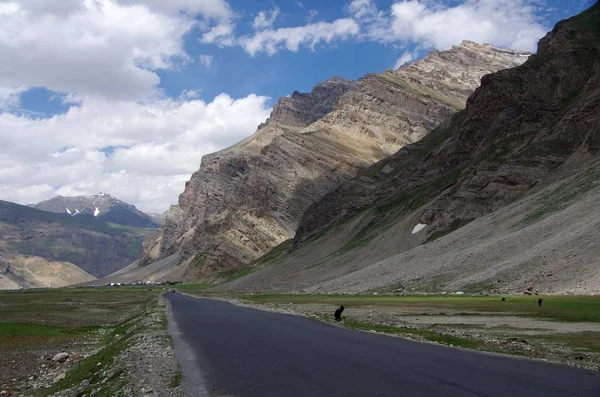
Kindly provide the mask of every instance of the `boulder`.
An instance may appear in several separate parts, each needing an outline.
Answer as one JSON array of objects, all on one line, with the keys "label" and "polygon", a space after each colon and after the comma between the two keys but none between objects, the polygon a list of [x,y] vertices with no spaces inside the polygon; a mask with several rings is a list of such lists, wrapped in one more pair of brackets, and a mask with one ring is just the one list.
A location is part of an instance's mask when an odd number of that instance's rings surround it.
[{"label": "boulder", "polygon": [[63,362],[67,360],[70,356],[70,354],[65,352],[64,352],[56,354],[53,358],[52,361],[57,362]]}]

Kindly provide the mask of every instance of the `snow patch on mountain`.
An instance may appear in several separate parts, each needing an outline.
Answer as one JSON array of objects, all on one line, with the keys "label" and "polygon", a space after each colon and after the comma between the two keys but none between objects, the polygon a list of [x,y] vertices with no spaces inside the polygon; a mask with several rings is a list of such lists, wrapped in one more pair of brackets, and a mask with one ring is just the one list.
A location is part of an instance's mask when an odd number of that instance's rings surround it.
[{"label": "snow patch on mountain", "polygon": [[415,234],[419,232],[424,229],[427,225],[425,224],[417,223],[419,224],[415,225],[412,231],[412,234]]}]

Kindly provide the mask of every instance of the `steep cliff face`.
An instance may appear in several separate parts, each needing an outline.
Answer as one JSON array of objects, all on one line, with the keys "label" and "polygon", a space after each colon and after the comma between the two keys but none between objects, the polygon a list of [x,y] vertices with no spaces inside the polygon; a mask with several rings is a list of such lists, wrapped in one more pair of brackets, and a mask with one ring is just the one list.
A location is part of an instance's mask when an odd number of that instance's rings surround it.
[{"label": "steep cliff face", "polygon": [[309,205],[368,166],[394,153],[406,144],[419,140],[441,122],[461,108],[481,77],[487,73],[522,63],[527,55],[466,42],[447,51],[433,53],[423,60],[395,71],[369,75],[357,82],[336,78],[317,85],[310,94],[295,93],[277,104],[267,122],[259,127],[257,133],[228,149],[203,157],[200,170],[194,174],[180,197],[181,225],[170,228],[179,232],[165,239],[164,225],[152,241],[147,242],[141,261],[145,264],[178,252],[188,267],[186,278],[196,278],[249,263],[282,242],[293,237],[303,213]]}]

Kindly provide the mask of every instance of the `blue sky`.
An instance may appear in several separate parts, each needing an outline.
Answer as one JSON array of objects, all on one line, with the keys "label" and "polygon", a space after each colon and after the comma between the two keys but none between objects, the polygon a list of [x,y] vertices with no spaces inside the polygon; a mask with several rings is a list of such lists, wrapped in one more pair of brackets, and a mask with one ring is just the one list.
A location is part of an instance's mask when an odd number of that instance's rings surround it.
[{"label": "blue sky", "polygon": [[[202,89],[201,97],[208,100],[222,92],[226,92],[238,98],[253,93],[265,94],[275,99],[281,96],[288,95],[295,90],[309,91],[316,82],[335,76],[356,79],[367,73],[381,71],[394,66],[397,59],[406,51],[413,51],[417,43],[410,43],[405,46],[400,43],[376,43],[364,40],[342,41],[329,45],[320,45],[314,50],[304,47],[297,52],[282,51],[272,57],[265,53],[250,56],[240,47],[221,48],[199,43],[200,31],[193,31],[186,37],[185,46],[189,54],[207,54],[214,57],[214,65],[209,68],[202,68],[195,64],[189,65],[181,72],[161,72],[161,87],[170,95],[179,95],[183,89]],[[348,15],[343,11],[349,1],[341,0],[318,1],[306,0],[301,2],[302,8],[294,1],[281,2],[267,1],[230,1],[233,8],[240,11],[239,32],[251,33],[251,24],[257,12],[279,7],[281,14],[272,27],[299,26],[306,24],[311,10],[317,10],[318,14],[313,20],[331,21]],[[591,5],[594,0],[580,1],[553,0],[545,2],[544,9],[537,13],[541,25],[548,31],[559,20],[576,14]],[[378,7],[383,10],[390,8],[394,0],[377,1]],[[419,57],[425,56],[429,49],[423,48],[419,53]],[[442,3],[457,4],[461,1],[447,1]]]},{"label": "blue sky", "polygon": [[251,134],[268,115],[276,99],[296,91],[309,91],[316,83],[334,75],[354,79],[371,72],[379,72],[423,57],[432,49],[445,49],[465,39],[534,52],[536,42],[558,21],[576,14],[593,4],[594,0],[270,0],[44,0],[0,0],[0,99],[0,199],[29,204],[58,194],[73,195],[106,191],[147,211],[161,212],[176,201],[186,180],[198,167],[202,155],[221,149]]}]

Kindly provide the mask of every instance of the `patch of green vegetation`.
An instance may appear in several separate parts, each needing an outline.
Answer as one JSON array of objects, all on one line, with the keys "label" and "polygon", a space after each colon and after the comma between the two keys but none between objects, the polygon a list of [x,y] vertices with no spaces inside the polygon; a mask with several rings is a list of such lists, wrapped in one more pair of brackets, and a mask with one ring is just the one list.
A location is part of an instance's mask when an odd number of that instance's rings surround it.
[{"label": "patch of green vegetation", "polygon": [[202,254],[198,254],[194,259],[193,263],[194,263],[193,267],[202,268],[207,262],[205,256]]},{"label": "patch of green vegetation", "polygon": [[574,348],[596,353],[600,353],[600,333],[596,332],[581,332],[579,333],[566,333],[562,334],[540,335],[535,338],[554,343]]},{"label": "patch of green vegetation", "polygon": [[[452,130],[450,126],[445,126],[443,125],[438,127],[423,138],[419,143],[421,145],[420,156],[424,156],[432,152],[436,149],[449,138],[452,134]],[[462,110],[453,117],[456,117],[460,114],[465,113],[465,110]]]},{"label": "patch of green vegetation", "polygon": [[287,252],[292,248],[293,244],[293,239],[289,239],[284,241],[266,253],[262,256],[251,263],[251,266],[260,265],[265,265],[273,262],[279,259]]},{"label": "patch of green vegetation", "polygon": [[0,337],[7,338],[15,337],[22,338],[28,338],[32,337],[37,338],[49,338],[89,332],[96,330],[99,327],[65,327],[53,325],[30,323],[12,323],[0,322]]},{"label": "patch of green vegetation", "polygon": [[201,283],[190,283],[178,284],[172,287],[175,289],[181,292],[190,292],[208,289],[208,288],[212,287],[212,284],[203,282],[199,282]]},{"label": "patch of green vegetation", "polygon": [[182,379],[182,374],[180,370],[178,370],[173,376],[170,381],[169,385],[171,388],[175,388],[179,386],[180,386]]},{"label": "patch of green vegetation", "polygon": [[[67,372],[66,378],[58,382],[48,389],[44,390],[43,396],[48,396],[65,389],[75,387],[85,380],[89,380],[90,386],[83,393],[91,393],[93,387],[98,385],[103,379],[102,373],[104,369],[109,368],[121,352],[126,349],[132,336],[135,334],[135,328],[137,319],[132,319],[122,324],[113,331],[107,339],[109,343],[95,354],[83,360]],[[114,381],[120,374],[118,372],[113,375],[113,382],[107,382],[103,395],[112,395],[107,393],[116,391],[119,387]],[[119,334],[118,340],[114,337]]]},{"label": "patch of green vegetation", "polygon": [[384,203],[376,206],[378,212],[383,213],[392,211],[403,211],[414,210],[422,205],[435,194],[439,193],[454,184],[459,178],[463,168],[460,167],[445,173],[431,182],[417,187],[406,193],[400,194],[395,198]]},{"label": "patch of green vegetation", "polygon": [[246,266],[225,270],[217,273],[217,278],[226,280],[225,282],[238,279],[248,275],[266,266],[274,264],[285,257],[285,254],[290,250],[293,245],[293,239],[288,239],[278,245]]},{"label": "patch of green vegetation", "polygon": [[344,326],[348,328],[365,331],[372,331],[391,335],[414,336],[425,339],[425,340],[451,346],[472,349],[478,349],[483,347],[483,344],[477,341],[470,339],[457,337],[450,335],[438,333],[434,331],[412,328],[383,325],[367,322],[363,322],[348,318],[344,319]]},{"label": "patch of green vegetation", "polygon": [[0,291],[0,323],[39,323],[67,327],[104,326],[113,326],[147,306],[149,300],[156,296],[157,292],[149,291],[147,287],[95,288],[30,289],[21,291]]},{"label": "patch of green vegetation", "polygon": [[600,173],[600,166],[593,166],[560,185],[559,187],[541,197],[541,204],[533,211],[527,214],[522,221],[526,224],[530,224],[540,220],[551,214],[559,211],[569,206],[589,192],[599,187]]},{"label": "patch of green vegetation", "polygon": [[348,308],[364,306],[405,306],[415,313],[415,308],[429,309],[433,308],[440,311],[446,310],[470,312],[480,312],[489,315],[495,314],[521,316],[563,322],[600,322],[600,296],[541,296],[544,302],[542,308],[538,307],[537,302],[538,296],[505,296],[506,301],[502,301],[500,296],[443,296],[435,295],[403,296],[381,295],[377,296],[369,295],[328,295],[306,294],[257,294],[255,295],[243,295],[243,299],[256,303],[301,304],[308,304],[313,303],[337,305],[342,304]]}]

